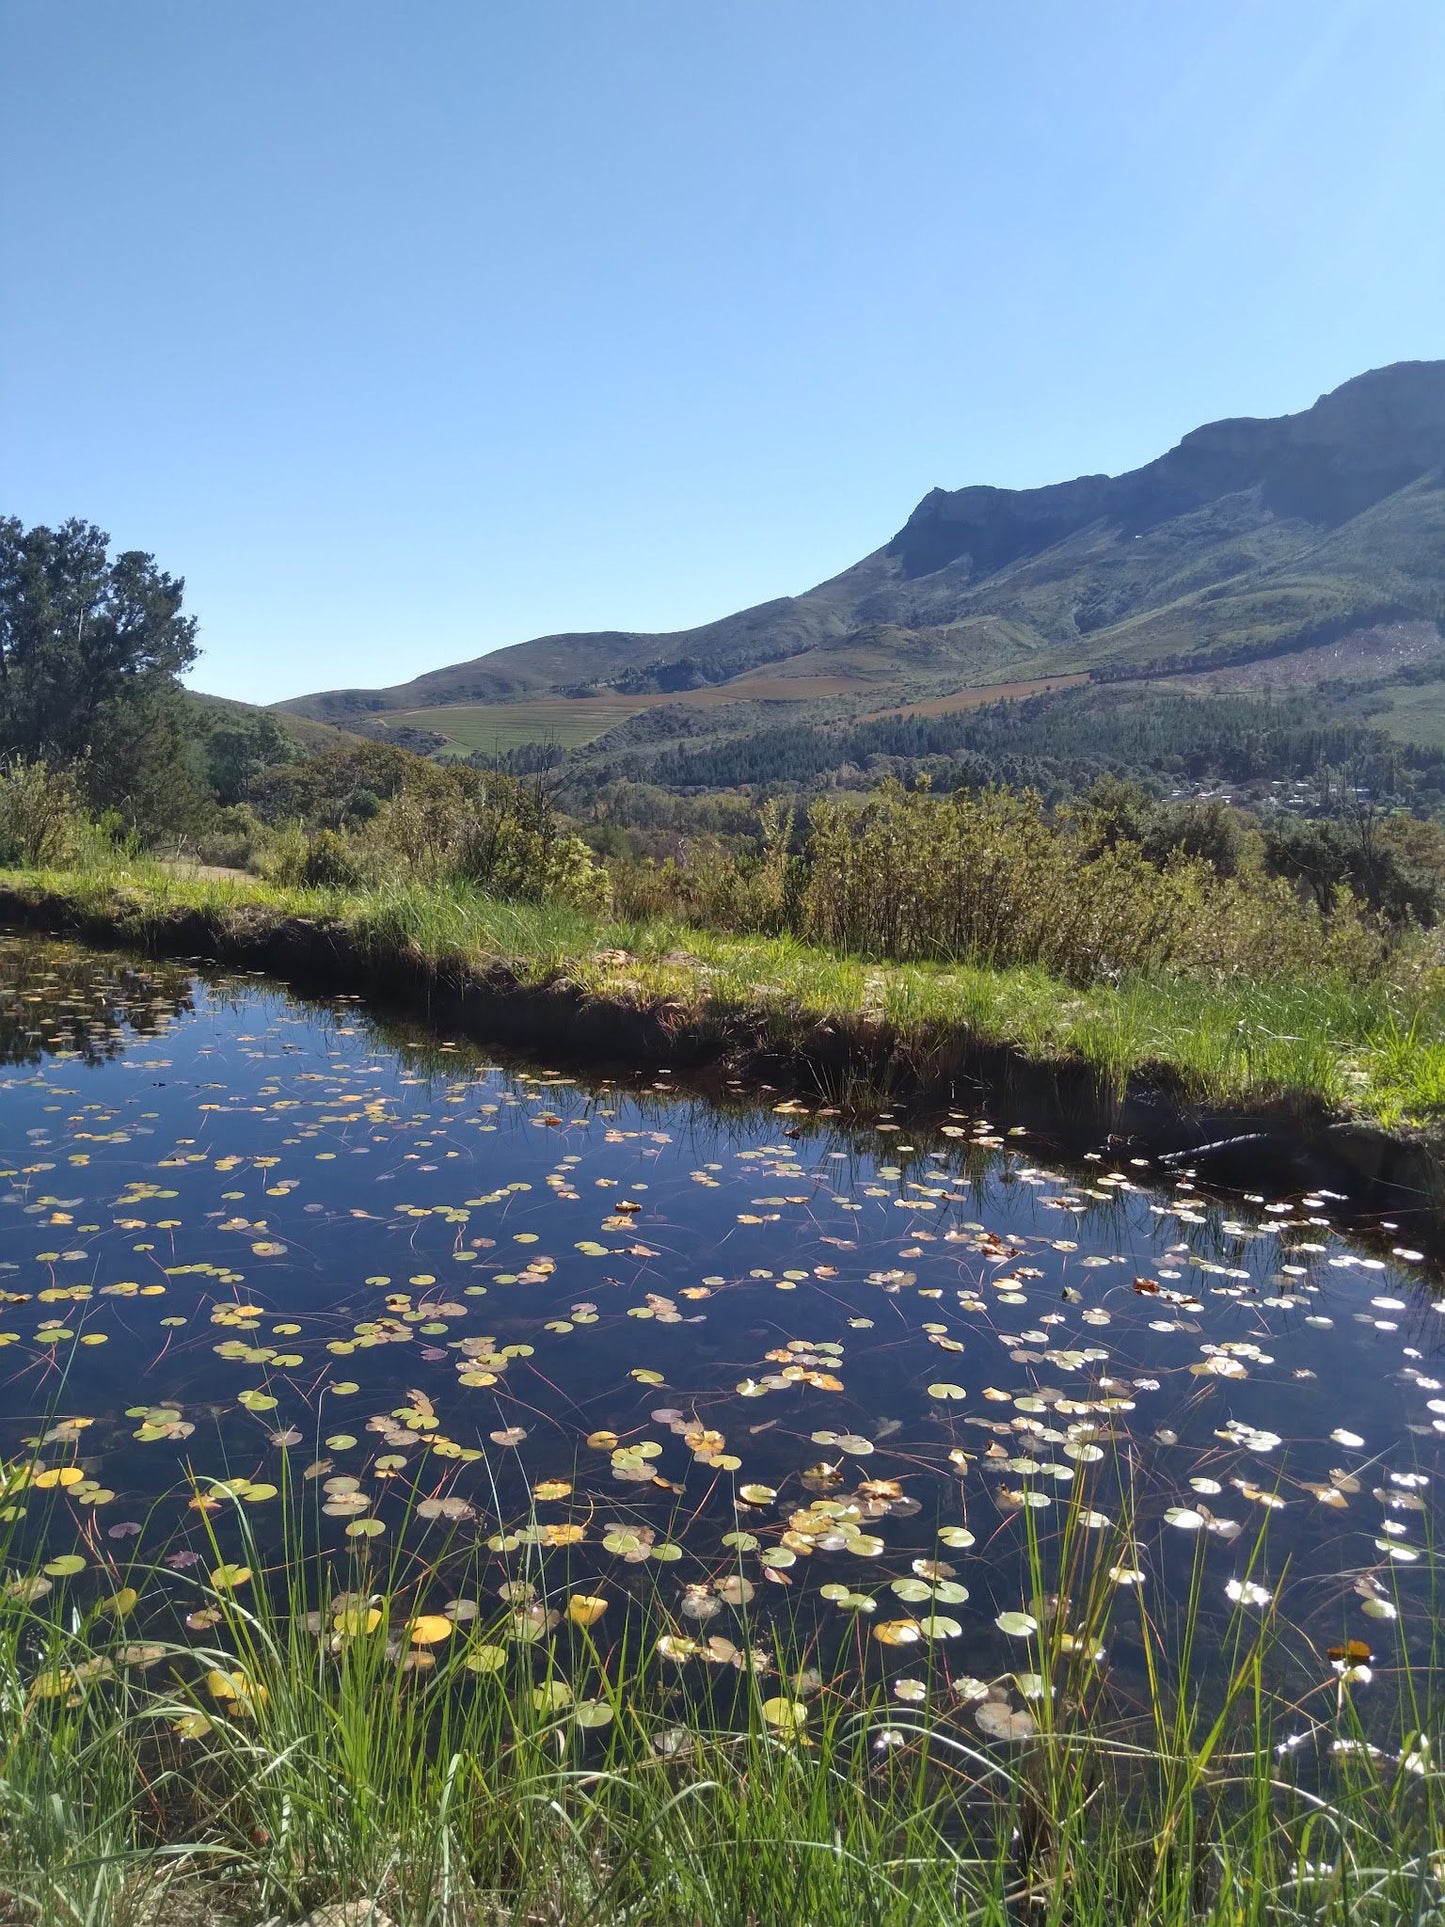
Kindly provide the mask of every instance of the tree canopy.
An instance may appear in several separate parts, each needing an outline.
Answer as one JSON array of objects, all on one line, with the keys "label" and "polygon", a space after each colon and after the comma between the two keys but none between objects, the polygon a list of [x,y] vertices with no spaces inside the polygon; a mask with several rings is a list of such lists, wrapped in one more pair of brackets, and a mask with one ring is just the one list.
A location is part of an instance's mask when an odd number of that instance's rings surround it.
[{"label": "tree canopy", "polygon": [[73,518],[54,529],[40,525],[28,529],[16,518],[0,516],[0,754],[7,759],[42,760],[74,770],[92,802],[142,822],[163,807],[167,783],[180,772],[184,734],[179,715],[179,676],[198,656],[195,619],[182,613],[184,581],[159,569],[152,555],[135,550],[109,554],[109,536],[92,523]]}]

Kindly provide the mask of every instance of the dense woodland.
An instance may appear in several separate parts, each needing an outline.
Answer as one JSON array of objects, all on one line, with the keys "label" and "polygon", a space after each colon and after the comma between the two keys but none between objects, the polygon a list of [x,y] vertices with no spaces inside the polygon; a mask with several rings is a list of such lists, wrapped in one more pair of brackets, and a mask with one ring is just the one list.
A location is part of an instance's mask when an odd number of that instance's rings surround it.
[{"label": "dense woodland", "polygon": [[[1351,770],[1355,783],[1375,795],[1429,813],[1445,799],[1445,751],[1399,743],[1349,709],[1369,710],[1368,694],[1346,686],[1335,696],[1176,695],[1117,684],[1080,688],[938,716],[900,715],[840,726],[783,724],[719,741],[671,743],[655,749],[629,745],[625,725],[594,750],[572,758],[566,783],[579,798],[610,782],[638,781],[687,794],[752,786],[773,788],[859,787],[890,773],[910,782],[921,772],[937,787],[1029,786],[1052,803],[1080,794],[1103,776],[1121,777],[1162,793],[1177,787],[1315,784],[1322,770]],[[514,752],[499,765],[525,771],[543,760],[537,753]]]}]

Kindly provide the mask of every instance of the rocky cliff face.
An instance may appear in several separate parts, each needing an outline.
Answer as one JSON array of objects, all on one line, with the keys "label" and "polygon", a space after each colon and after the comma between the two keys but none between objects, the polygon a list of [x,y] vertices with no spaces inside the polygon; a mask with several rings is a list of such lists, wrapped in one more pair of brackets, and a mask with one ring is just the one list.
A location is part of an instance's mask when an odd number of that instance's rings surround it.
[{"label": "rocky cliff face", "polygon": [[1133,536],[1227,496],[1257,490],[1265,512],[1333,528],[1429,472],[1445,467],[1445,361],[1396,364],[1352,379],[1297,415],[1265,419],[1237,418],[1202,426],[1152,463],[1118,477],[1092,476],[1035,490],[1013,491],[984,487],[931,491],[888,547],[908,579],[969,559],[969,579],[979,579],[1099,522]]}]

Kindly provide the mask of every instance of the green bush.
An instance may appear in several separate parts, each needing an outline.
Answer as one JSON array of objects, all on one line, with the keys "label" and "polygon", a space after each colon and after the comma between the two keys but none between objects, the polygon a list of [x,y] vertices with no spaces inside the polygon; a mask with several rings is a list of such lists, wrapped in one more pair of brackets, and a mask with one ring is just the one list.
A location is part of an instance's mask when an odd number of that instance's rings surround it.
[{"label": "green bush", "polygon": [[[467,882],[498,898],[561,903],[602,913],[611,905],[611,878],[582,839],[565,827],[544,791],[502,775],[428,765],[412,758],[392,769],[348,755],[335,758],[330,779],[312,770],[311,816],[276,829],[257,861],[268,879],[281,885],[350,888],[403,879],[428,886]],[[395,777],[389,794],[357,781],[358,767],[364,775]]]},{"label": "green bush", "polygon": [[72,865],[101,838],[83,810],[77,789],[68,773],[53,770],[43,761],[14,761],[0,773],[0,866],[32,868],[60,868]]},{"label": "green bush", "polygon": [[1000,968],[1036,962],[1072,982],[1084,984],[1163,970],[1185,974],[1271,976],[1338,971],[1357,979],[1379,970],[1390,948],[1385,931],[1342,890],[1326,906],[1303,900],[1289,883],[1242,862],[1234,875],[1222,875],[1201,857],[1177,850],[1160,865],[1135,841],[1096,844],[1078,835],[1070,817],[1050,823],[1036,794],[992,790],[937,799],[886,784],[860,807],[828,802],[815,805],[800,935],[850,952],[909,960],[964,959]]},{"label": "green bush", "polygon": [[720,928],[780,934],[795,927],[799,913],[799,898],[806,874],[803,860],[792,853],[796,811],[773,798],[758,810],[758,850],[737,856],[715,834],[693,838],[685,845],[685,858],[616,865],[612,876],[618,913],[634,917],[675,917]]},{"label": "green bush", "polygon": [[189,850],[198,863],[228,868],[245,869],[251,866],[269,840],[266,827],[247,804],[239,804],[220,809],[192,836]]},{"label": "green bush", "polygon": [[353,888],[370,880],[365,854],[352,839],[330,828],[309,833],[301,825],[292,825],[274,834],[256,859],[261,873],[269,882],[289,888]]},{"label": "green bush", "polygon": [[697,838],[668,860],[616,866],[615,886],[618,911],[636,917],[673,916],[717,928],[791,935],[849,955],[909,962],[963,961],[999,969],[1036,964],[1079,986],[1160,972],[1198,978],[1311,976],[1332,972],[1360,982],[1378,973],[1414,926],[1393,921],[1341,884],[1317,896],[1265,868],[1258,834],[1244,834],[1225,813],[1136,811],[1127,789],[1050,817],[1036,793],[994,789],[939,797],[889,781],[862,800],[816,800],[802,853],[792,853],[793,821],[775,805],[765,806],[758,850],[737,855],[715,838]]}]

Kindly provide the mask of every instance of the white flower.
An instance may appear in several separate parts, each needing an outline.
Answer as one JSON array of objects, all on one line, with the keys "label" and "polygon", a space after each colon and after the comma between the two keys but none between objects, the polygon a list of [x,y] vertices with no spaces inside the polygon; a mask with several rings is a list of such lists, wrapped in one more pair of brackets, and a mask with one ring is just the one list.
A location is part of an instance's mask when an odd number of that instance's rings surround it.
[{"label": "white flower", "polygon": [[1266,1588],[1251,1581],[1232,1579],[1225,1586],[1227,1596],[1233,1603],[1258,1608],[1271,1604],[1273,1594]]}]

